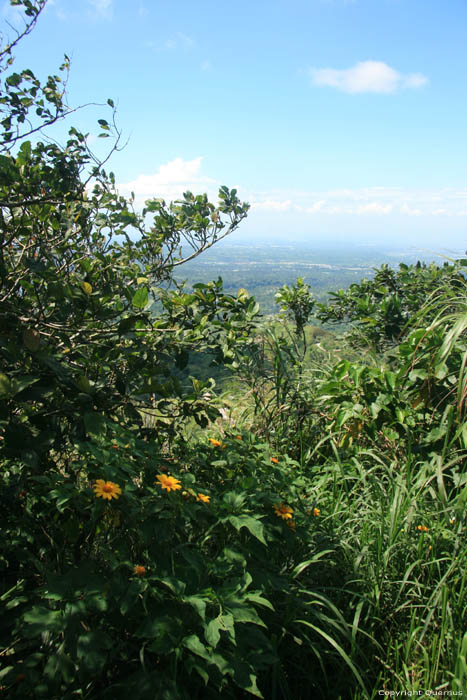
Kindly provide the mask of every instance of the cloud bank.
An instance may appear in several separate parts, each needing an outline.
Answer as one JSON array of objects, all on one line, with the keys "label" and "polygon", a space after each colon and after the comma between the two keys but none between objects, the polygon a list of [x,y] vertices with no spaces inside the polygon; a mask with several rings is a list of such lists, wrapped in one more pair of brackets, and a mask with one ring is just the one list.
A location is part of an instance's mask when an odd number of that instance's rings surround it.
[{"label": "cloud bank", "polygon": [[282,191],[244,194],[240,195],[251,203],[252,210],[276,212],[294,212],[305,216],[340,215],[367,217],[373,216],[384,217],[397,215],[413,217],[425,216],[434,217],[465,217],[467,213],[467,190],[457,190],[450,188],[439,190],[411,190],[400,188],[371,187],[367,188],[321,191]]},{"label": "cloud bank", "polygon": [[[385,218],[396,216],[409,217],[467,217],[467,188],[413,189],[394,187],[382,187],[352,188],[329,190],[302,190],[282,189],[263,191],[248,190],[237,184],[240,199],[250,203],[252,214],[256,212],[286,217],[291,215],[323,219],[330,216],[347,216],[367,219],[372,217]],[[185,191],[189,190],[196,194],[207,192],[212,202],[216,202],[220,181],[203,173],[203,157],[189,160],[178,157],[161,166],[153,174],[140,174],[135,179],[117,185],[119,192],[127,197],[134,191],[136,207],[143,207],[145,199],[160,198],[170,201],[180,198]]]}]

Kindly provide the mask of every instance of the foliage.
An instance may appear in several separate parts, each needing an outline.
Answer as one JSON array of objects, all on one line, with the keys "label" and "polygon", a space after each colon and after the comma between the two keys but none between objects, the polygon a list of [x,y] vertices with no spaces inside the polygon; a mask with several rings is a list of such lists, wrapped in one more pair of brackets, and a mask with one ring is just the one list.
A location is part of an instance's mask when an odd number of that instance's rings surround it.
[{"label": "foliage", "polygon": [[275,296],[276,303],[280,306],[281,312],[290,318],[294,324],[294,329],[296,336],[302,340],[303,346],[303,355],[306,351],[306,342],[305,327],[308,322],[315,303],[312,297],[309,285],[305,284],[304,279],[299,277],[295,285],[285,285],[279,289]]},{"label": "foliage", "polygon": [[[373,279],[351,284],[348,289],[330,293],[331,303],[319,305],[318,317],[324,322],[351,322],[355,324],[349,338],[350,342],[376,349],[378,351],[401,341],[410,329],[412,324],[428,300],[434,301],[441,292],[445,300],[448,294],[454,300],[464,285],[463,269],[465,260],[451,263],[446,263],[441,267],[432,263],[428,265],[419,262],[415,265],[400,263],[398,271],[393,270],[386,263],[376,270]],[[426,309],[434,309],[433,305],[429,305]]]}]

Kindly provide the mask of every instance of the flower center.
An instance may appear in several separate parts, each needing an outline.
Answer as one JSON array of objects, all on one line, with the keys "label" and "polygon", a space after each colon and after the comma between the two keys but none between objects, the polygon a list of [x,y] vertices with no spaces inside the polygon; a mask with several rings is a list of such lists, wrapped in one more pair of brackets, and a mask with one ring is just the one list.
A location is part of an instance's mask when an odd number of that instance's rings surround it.
[{"label": "flower center", "polygon": [[110,484],[104,484],[102,488],[103,491],[107,493],[112,493],[113,491],[113,486]]}]

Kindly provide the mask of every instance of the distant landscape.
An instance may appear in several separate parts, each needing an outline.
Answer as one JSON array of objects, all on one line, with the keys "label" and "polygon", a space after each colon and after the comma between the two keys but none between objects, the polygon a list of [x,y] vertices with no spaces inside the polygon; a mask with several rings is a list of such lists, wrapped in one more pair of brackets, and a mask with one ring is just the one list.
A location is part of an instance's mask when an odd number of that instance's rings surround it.
[{"label": "distant landscape", "polygon": [[318,301],[324,302],[331,291],[347,287],[351,284],[374,275],[374,268],[384,264],[397,268],[400,262],[412,264],[418,261],[443,263],[446,257],[429,250],[411,248],[406,249],[367,245],[347,245],[291,243],[283,242],[267,243],[263,241],[254,244],[238,243],[231,239],[227,239],[212,247],[201,256],[177,269],[174,277],[178,282],[186,280],[189,287],[197,282],[206,283],[219,277],[223,279],[225,292],[234,293],[240,288],[245,288],[259,302],[263,315],[269,315],[278,312],[273,297],[280,286],[293,283],[301,276],[311,288],[314,296]]}]

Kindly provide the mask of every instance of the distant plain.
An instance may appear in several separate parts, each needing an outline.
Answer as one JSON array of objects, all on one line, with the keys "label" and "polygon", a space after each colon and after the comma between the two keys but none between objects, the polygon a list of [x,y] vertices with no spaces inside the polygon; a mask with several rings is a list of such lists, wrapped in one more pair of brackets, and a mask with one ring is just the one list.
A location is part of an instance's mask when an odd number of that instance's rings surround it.
[{"label": "distant plain", "polygon": [[332,244],[314,244],[278,242],[271,243],[261,242],[254,244],[238,243],[233,240],[224,240],[195,259],[177,269],[175,277],[178,282],[186,280],[188,288],[198,282],[206,283],[221,276],[226,293],[235,294],[239,288],[244,288],[259,302],[262,314],[269,315],[278,311],[273,297],[280,286],[294,283],[298,277],[303,277],[317,300],[323,302],[327,299],[329,292],[347,288],[351,284],[373,276],[374,269],[384,264],[397,268],[399,263],[414,264],[419,260],[426,263],[434,262],[441,265],[447,260],[446,255],[432,250],[411,248],[404,249],[387,246]]}]

